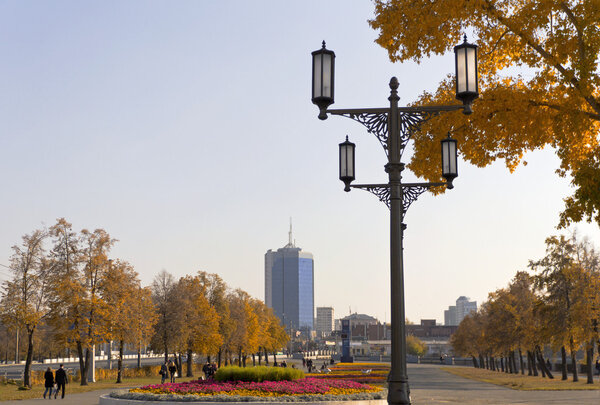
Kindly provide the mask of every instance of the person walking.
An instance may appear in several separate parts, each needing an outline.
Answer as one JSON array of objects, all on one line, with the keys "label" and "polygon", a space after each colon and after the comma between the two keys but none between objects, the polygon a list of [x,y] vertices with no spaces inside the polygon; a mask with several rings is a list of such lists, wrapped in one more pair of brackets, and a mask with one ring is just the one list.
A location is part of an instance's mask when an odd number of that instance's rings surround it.
[{"label": "person walking", "polygon": [[55,376],[55,381],[57,385],[56,392],[55,390],[54,397],[56,400],[58,392],[62,386],[62,390],[61,399],[64,399],[65,393],[66,384],[68,384],[68,378],[65,370],[63,364],[60,364],[59,369],[56,371]]},{"label": "person walking", "polygon": [[207,361],[205,365],[203,366],[202,370],[205,375],[205,379],[208,380],[208,379],[211,374],[212,365]]},{"label": "person walking", "polygon": [[177,368],[172,359],[169,363],[168,368],[168,370],[170,374],[170,382],[173,383],[175,382],[175,377],[177,369]]},{"label": "person walking", "polygon": [[165,361],[161,366],[159,373],[161,376],[161,384],[165,384],[164,383],[168,375],[168,361]]},{"label": "person walking", "polygon": [[54,387],[54,375],[50,367],[48,367],[44,375],[45,381],[45,390],[43,396],[44,399],[46,399],[46,395],[48,392],[48,399],[51,399],[53,387]]}]

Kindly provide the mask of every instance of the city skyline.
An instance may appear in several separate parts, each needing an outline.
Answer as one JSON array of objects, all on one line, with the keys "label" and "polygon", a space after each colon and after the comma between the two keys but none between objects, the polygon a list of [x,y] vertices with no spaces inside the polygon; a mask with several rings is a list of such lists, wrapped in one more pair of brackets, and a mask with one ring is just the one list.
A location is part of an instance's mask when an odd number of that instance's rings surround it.
[{"label": "city skyline", "polygon": [[[76,230],[103,228],[118,240],[111,254],[133,264],[145,286],[163,269],[178,278],[200,270],[218,274],[233,288],[241,288],[257,298],[264,298],[264,250],[285,244],[288,219],[294,217],[295,238],[315,256],[315,306],[332,306],[339,317],[351,312],[365,313],[389,322],[389,211],[377,198],[358,189],[346,194],[338,177],[338,144],[348,136],[356,145],[357,183],[384,182],[383,153],[380,143],[359,124],[336,116],[319,122],[317,108],[310,102],[311,52],[319,48],[323,39],[336,54],[336,108],[385,107],[392,75],[399,78],[401,105],[412,103],[422,91],[434,91],[440,81],[455,70],[451,52],[419,63],[390,63],[386,50],[374,43],[377,34],[366,21],[374,16],[371,2],[337,0],[329,2],[178,2],[178,6],[140,1],[105,3],[3,1],[0,5],[3,62],[0,66],[0,150],[2,231],[0,235],[0,265],[8,266],[12,247],[25,234],[64,216]],[[466,163],[460,158],[455,188],[440,196],[422,195],[407,211],[404,253],[406,317],[417,324],[421,318],[443,321],[443,311],[462,294],[481,304],[494,289],[505,287],[516,272],[545,255],[544,238],[561,232],[555,229],[564,199],[572,193],[568,179],[554,174],[560,162],[549,148],[524,155],[527,164],[511,174],[501,160],[483,169]],[[600,246],[598,225],[581,223],[561,233],[576,230]],[[8,269],[0,266],[0,281],[8,277]],[[415,178],[407,169],[406,180]]]}]

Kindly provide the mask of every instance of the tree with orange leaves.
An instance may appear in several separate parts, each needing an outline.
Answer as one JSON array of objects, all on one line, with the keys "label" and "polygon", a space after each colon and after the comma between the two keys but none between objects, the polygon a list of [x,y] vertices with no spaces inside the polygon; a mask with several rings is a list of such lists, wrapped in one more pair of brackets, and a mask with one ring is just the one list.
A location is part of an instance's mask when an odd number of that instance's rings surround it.
[{"label": "tree with orange leaves", "polygon": [[[391,61],[420,60],[433,54],[442,54],[458,43],[465,32],[472,32],[479,46],[478,64],[480,96],[473,113],[467,121],[458,113],[445,114],[424,124],[420,132],[414,135],[416,150],[409,167],[417,174],[433,181],[438,181],[439,141],[451,127],[453,136],[458,139],[464,159],[481,168],[501,158],[512,172],[521,163],[526,152],[550,146],[554,148],[561,162],[558,172],[561,176],[570,175],[575,192],[566,199],[559,223],[562,227],[583,220],[600,222],[600,144],[598,138],[600,127],[600,73],[596,67],[600,53],[600,2],[592,0],[436,0],[375,0],[375,16],[369,23],[379,34],[376,42],[388,50]],[[449,77],[442,80],[436,92],[423,94],[416,103],[420,105],[450,104],[454,97],[454,81]]]}]

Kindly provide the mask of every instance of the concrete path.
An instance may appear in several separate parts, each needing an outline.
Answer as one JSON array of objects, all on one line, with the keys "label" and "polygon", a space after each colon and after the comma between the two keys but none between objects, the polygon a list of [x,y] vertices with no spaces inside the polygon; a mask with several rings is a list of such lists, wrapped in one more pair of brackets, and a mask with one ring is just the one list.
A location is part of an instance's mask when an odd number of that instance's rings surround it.
[{"label": "concrete path", "polygon": [[409,364],[408,369],[412,404],[446,404],[451,403],[467,405],[492,404],[517,404],[544,405],[551,404],[600,405],[600,390],[594,391],[519,391],[491,384],[463,378],[442,370],[440,366]]},{"label": "concrete path", "polygon": [[[600,405],[600,390],[596,391],[519,391],[490,384],[467,379],[443,371],[439,365],[427,365],[409,364],[408,368],[412,405],[433,404],[441,404],[484,405],[492,404],[505,405],[514,404],[545,405],[549,404]],[[67,395],[63,400],[45,400],[41,398],[32,400],[14,401],[1,401],[0,405],[41,405],[45,403],[52,403],[70,405],[97,405],[99,396],[112,390],[101,390],[78,394]]]}]

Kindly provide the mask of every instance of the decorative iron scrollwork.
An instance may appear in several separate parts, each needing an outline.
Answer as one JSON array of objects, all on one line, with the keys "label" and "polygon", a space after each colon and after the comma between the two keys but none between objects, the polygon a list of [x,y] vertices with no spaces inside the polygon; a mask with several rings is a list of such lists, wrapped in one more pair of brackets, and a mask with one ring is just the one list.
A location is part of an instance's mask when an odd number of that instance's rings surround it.
[{"label": "decorative iron scrollwork", "polygon": [[420,129],[420,125],[438,114],[437,112],[424,111],[406,112],[401,111],[399,114],[400,136],[401,141],[400,150],[400,157],[402,155],[413,133],[414,133]]},{"label": "decorative iron scrollwork", "polygon": [[353,185],[352,188],[356,188],[364,190],[369,192],[377,196],[379,200],[385,204],[390,209],[390,191],[388,185]]},{"label": "decorative iron scrollwork", "polygon": [[412,202],[416,201],[419,196],[431,187],[424,185],[408,185],[406,186],[402,185],[403,193],[403,198],[402,202],[403,206],[403,212],[405,215],[407,211]]},{"label": "decorative iron scrollwork", "polygon": [[339,115],[355,120],[366,127],[368,132],[376,136],[382,145],[386,154],[387,154],[388,127],[388,113],[384,112],[373,113],[367,112],[362,113],[348,112]]},{"label": "decorative iron scrollwork", "polygon": [[[358,122],[365,126],[368,132],[375,135],[378,139],[383,147],[387,156],[388,153],[388,140],[389,136],[388,119],[389,111],[383,112],[380,110],[373,112],[368,111],[364,112],[353,110],[331,110],[331,113],[349,118]],[[398,118],[400,129],[400,149],[402,154],[413,133],[419,130],[421,124],[426,121],[439,114],[437,111],[424,111],[415,110],[413,111],[398,111],[399,117]]]}]

